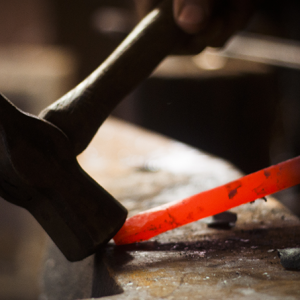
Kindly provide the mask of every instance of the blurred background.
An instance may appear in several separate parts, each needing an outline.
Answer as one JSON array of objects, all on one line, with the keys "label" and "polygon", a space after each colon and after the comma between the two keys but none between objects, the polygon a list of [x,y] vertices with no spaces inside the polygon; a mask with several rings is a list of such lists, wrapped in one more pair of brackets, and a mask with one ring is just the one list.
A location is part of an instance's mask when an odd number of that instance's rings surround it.
[{"label": "blurred background", "polygon": [[[300,154],[300,4],[298,0],[272,1],[266,2],[245,31],[233,38],[224,49],[209,49],[196,56],[171,56],[162,63],[150,78],[139,87],[118,106],[113,114],[120,118],[163,134],[229,160],[246,174]],[[138,21],[132,0],[14,0],[6,1],[0,0],[0,91],[23,110],[36,114],[65,93],[83,79],[107,57]],[[45,241],[45,234],[27,212],[0,199],[0,299],[13,300],[38,300],[39,288],[38,278]],[[300,216],[298,187],[278,194],[277,197],[293,211]]]}]

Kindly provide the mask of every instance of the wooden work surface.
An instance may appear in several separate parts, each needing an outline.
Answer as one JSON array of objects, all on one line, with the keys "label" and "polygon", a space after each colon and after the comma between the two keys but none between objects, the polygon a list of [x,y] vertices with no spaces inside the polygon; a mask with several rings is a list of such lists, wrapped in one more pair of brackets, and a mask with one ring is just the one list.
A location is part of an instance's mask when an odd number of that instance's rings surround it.
[{"label": "wooden work surface", "polygon": [[[252,204],[247,204],[233,210],[239,216],[235,227],[229,230],[208,228],[206,223],[202,220],[165,233],[145,243],[115,247],[112,241],[104,251],[77,263],[68,263],[54,245],[50,244],[44,272],[44,299],[52,300],[87,299],[101,297],[105,299],[271,299],[300,299],[300,272],[285,270],[280,263],[276,249],[300,246],[300,221],[273,198],[268,197],[268,201],[259,200]],[[233,180],[242,175],[233,166],[220,159],[213,157],[182,144],[110,118],[102,127],[90,146],[79,158],[80,163],[87,172],[129,209],[129,216],[149,208],[182,198]]]}]

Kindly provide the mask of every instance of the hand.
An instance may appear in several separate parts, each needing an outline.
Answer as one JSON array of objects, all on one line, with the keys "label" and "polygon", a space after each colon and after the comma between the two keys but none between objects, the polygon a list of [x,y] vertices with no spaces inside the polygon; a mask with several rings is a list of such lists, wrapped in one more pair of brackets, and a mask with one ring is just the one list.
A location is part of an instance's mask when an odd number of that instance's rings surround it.
[{"label": "hand", "polygon": [[[203,49],[203,45],[215,47],[222,47],[228,38],[238,31],[243,29],[247,24],[250,18],[253,14],[258,3],[263,0],[173,0],[173,12],[175,21],[182,30],[189,34],[194,35],[193,41],[190,46],[192,52],[198,52]],[[159,0],[135,0],[138,11],[141,16],[145,14],[158,3],[161,1]]]}]

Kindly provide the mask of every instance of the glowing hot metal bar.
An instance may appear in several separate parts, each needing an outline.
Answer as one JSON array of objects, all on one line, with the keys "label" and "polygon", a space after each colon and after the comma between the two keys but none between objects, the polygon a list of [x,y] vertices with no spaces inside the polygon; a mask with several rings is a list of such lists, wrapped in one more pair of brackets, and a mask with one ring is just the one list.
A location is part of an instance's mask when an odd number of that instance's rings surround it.
[{"label": "glowing hot metal bar", "polygon": [[118,245],[144,241],[164,232],[206,217],[214,215],[240,205],[293,186],[300,183],[300,156],[248,175],[224,185],[200,193],[180,201],[169,203],[140,213],[128,219],[114,238],[115,243]]}]

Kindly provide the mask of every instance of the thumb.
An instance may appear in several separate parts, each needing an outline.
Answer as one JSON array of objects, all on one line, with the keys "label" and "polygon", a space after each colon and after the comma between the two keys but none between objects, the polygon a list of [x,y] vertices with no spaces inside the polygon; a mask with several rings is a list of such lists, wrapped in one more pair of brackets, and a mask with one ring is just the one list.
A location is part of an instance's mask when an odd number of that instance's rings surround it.
[{"label": "thumb", "polygon": [[209,0],[174,0],[174,14],[175,20],[179,27],[183,29],[186,32],[190,34],[196,34],[200,32],[205,26],[210,16],[210,13],[212,9],[212,5],[213,1]]}]

